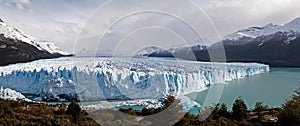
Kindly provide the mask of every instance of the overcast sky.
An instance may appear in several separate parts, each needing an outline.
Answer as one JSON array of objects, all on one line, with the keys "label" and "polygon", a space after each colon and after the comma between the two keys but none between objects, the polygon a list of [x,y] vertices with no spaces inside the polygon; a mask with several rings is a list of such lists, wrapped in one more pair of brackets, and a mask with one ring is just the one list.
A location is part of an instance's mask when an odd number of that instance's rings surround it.
[{"label": "overcast sky", "polygon": [[110,1],[106,0],[0,0],[0,16],[6,23],[23,31],[38,39],[45,40],[55,43],[63,50],[76,53],[83,52],[95,52],[103,54],[108,53],[133,53],[145,46],[154,45],[166,48],[200,43],[200,39],[209,42],[204,44],[211,43],[228,34],[251,26],[263,26],[269,23],[280,24],[286,23],[300,16],[300,0],[190,0],[164,0],[163,2],[160,0],[115,0]]}]

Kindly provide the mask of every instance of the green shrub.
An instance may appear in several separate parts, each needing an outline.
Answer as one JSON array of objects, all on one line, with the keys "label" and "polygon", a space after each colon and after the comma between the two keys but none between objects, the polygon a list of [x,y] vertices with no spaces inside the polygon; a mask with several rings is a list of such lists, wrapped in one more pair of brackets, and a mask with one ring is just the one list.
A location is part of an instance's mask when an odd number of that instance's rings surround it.
[{"label": "green shrub", "polygon": [[292,97],[292,98],[286,101],[285,102],[282,106],[282,111],[280,113],[279,118],[279,122],[281,125],[298,126],[300,125],[300,88],[298,88],[295,92],[295,93]]},{"label": "green shrub", "polygon": [[73,122],[78,122],[80,115],[81,109],[79,105],[77,104],[75,100],[73,100],[69,105],[67,109],[66,114],[71,115],[73,120]]},{"label": "green shrub", "polygon": [[246,119],[248,110],[247,111],[247,107],[244,101],[239,97],[238,100],[237,98],[233,104],[232,111],[232,118],[238,121],[243,121],[241,120]]}]

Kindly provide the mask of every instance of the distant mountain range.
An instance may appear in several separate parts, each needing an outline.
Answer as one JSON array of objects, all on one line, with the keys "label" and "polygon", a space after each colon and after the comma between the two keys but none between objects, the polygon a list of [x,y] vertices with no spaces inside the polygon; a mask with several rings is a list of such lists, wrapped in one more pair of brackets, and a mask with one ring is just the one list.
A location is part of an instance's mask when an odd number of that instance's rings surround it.
[{"label": "distant mountain range", "polygon": [[208,50],[211,52],[220,50],[223,46],[225,50],[226,56],[228,62],[255,62],[264,63],[268,64],[272,66],[289,67],[300,67],[300,18],[297,18],[292,21],[283,25],[279,25],[269,24],[263,27],[250,27],[246,29],[240,30],[226,36],[220,41],[208,47],[196,46],[181,48],[171,51],[167,50],[153,51],[146,56],[153,57],[174,57],[191,60],[210,61]]},{"label": "distant mountain range", "polygon": [[31,61],[39,59],[54,58],[66,56],[71,56],[71,54],[62,51],[52,43],[51,43],[44,41],[37,40],[34,38],[15,28],[11,27],[4,23],[4,22],[1,18],[0,21],[0,65],[6,65],[14,63],[25,62]]},{"label": "distant mountain range", "polygon": [[164,51],[164,49],[154,46],[148,46],[150,47],[146,47],[137,51],[135,54],[136,57],[143,56],[147,56],[152,53],[155,52],[159,52]]}]

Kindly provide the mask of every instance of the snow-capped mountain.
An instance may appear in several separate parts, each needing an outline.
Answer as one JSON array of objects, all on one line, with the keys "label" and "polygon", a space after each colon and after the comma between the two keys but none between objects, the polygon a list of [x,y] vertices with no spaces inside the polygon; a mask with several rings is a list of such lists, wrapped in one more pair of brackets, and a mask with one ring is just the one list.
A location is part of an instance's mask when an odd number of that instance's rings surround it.
[{"label": "snow-capped mountain", "polygon": [[45,41],[38,40],[31,36],[17,29],[6,24],[0,18],[0,65],[6,65],[14,63],[25,62],[26,62],[39,59],[51,58],[55,58],[65,56],[71,56],[71,54],[66,52],[61,51],[59,48],[52,43]]},{"label": "snow-capped mountain", "polygon": [[186,55],[190,55],[192,52],[198,50],[196,51],[205,50],[206,48],[206,46],[200,45],[194,45],[196,46],[186,47],[181,47],[176,48],[164,49],[158,47],[150,46],[140,50],[135,56],[147,56],[151,57],[156,55],[160,55],[160,57],[176,57],[181,58],[181,56]]},{"label": "snow-capped mountain", "polygon": [[153,52],[148,54],[149,57],[170,57],[186,59],[191,60],[196,60],[197,55],[194,55],[194,52],[204,51],[207,50],[207,47],[203,45],[194,45],[196,46],[187,47],[177,48],[173,48],[166,50]]},{"label": "snow-capped mountain", "polygon": [[[222,42],[227,45],[242,45],[250,42],[257,38],[270,38],[270,36],[273,36],[279,33],[282,33],[286,35],[287,37],[285,41],[287,44],[296,39],[298,33],[299,35],[300,31],[300,18],[297,18],[292,21],[283,25],[276,25],[272,23],[270,23],[266,25],[263,27],[250,27],[246,29],[240,30],[231,34],[228,35],[223,38]],[[261,43],[258,44],[261,45],[265,42],[262,40]]]},{"label": "snow-capped mountain", "polygon": [[177,58],[181,58],[191,60],[210,61],[210,56],[209,52],[217,52],[224,48],[225,50],[226,60],[230,62],[255,62],[264,63],[268,64],[272,66],[277,66],[300,67],[300,56],[297,54],[300,54],[300,18],[297,18],[283,25],[277,25],[270,23],[262,27],[250,27],[246,29],[240,30],[226,36],[220,41],[208,47],[201,50],[193,49],[197,47],[195,46],[186,49],[182,48],[178,50],[167,55],[164,53],[153,53],[148,56],[155,57],[174,57],[175,54]]},{"label": "snow-capped mountain", "polygon": [[66,55],[70,55],[70,53],[64,52],[62,51],[56,46],[52,43],[46,42],[48,41],[43,41],[37,40],[33,37],[21,31],[6,24],[0,19],[0,34],[5,36],[4,37],[6,38],[18,40],[22,42],[28,43],[29,44],[33,46],[42,51],[46,51],[50,53],[51,54],[57,54]]},{"label": "snow-capped mountain", "polygon": [[147,56],[152,53],[155,52],[160,52],[164,50],[164,49],[154,46],[148,46],[150,47],[146,47],[139,50],[135,53],[135,56]]}]

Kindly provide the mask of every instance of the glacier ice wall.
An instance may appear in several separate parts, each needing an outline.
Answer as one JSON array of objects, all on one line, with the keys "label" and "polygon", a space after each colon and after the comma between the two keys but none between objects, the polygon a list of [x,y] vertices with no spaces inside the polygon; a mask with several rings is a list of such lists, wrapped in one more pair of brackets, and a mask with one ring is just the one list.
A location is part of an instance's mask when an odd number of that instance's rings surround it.
[{"label": "glacier ice wall", "polygon": [[207,86],[219,83],[224,83],[231,80],[263,73],[269,71],[269,66],[261,64],[253,63],[211,63],[187,61],[165,60],[153,58],[146,59],[112,58],[60,58],[58,59],[53,59],[41,60],[28,63],[23,63],[0,67],[0,86],[13,89],[19,92],[30,94],[35,94],[41,96],[51,95],[57,97],[60,95],[68,95],[73,96],[77,95],[81,101],[115,99],[146,99],[159,98],[167,94],[175,96],[198,91],[205,90]]}]

